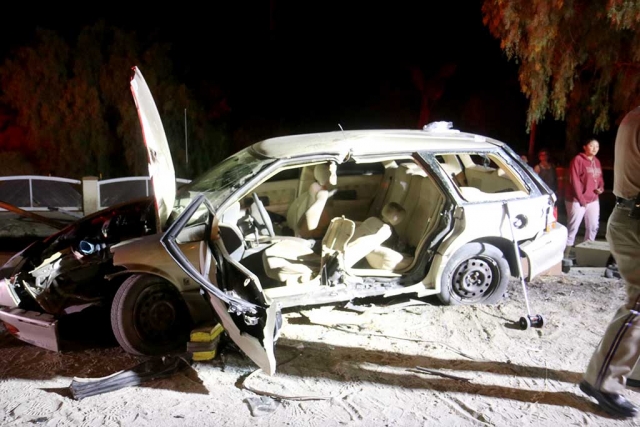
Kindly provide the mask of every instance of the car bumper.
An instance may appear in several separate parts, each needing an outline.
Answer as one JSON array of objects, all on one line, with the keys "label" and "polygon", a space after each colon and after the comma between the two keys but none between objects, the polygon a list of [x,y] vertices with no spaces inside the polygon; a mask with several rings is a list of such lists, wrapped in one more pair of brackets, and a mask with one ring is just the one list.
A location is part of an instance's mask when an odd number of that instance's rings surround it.
[{"label": "car bumper", "polygon": [[39,347],[54,351],[59,351],[59,338],[58,334],[57,321],[53,316],[36,312],[23,310],[18,308],[11,308],[0,306],[0,319],[10,333],[21,340]]},{"label": "car bumper", "polygon": [[14,292],[9,280],[5,279],[0,279],[0,320],[5,326],[7,331],[19,339],[28,343],[53,351],[59,351],[59,338],[58,334],[57,321],[54,316],[47,314],[31,311],[24,310],[18,307],[19,299]]}]

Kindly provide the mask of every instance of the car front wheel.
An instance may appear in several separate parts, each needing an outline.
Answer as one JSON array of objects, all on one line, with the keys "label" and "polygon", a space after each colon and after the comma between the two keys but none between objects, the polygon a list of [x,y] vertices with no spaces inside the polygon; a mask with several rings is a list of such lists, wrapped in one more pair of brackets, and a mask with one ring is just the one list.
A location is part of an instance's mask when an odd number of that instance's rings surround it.
[{"label": "car front wheel", "polygon": [[112,329],[117,340],[123,349],[129,353],[139,355],[160,355],[186,349],[186,343],[189,339],[190,325],[190,319],[187,308],[178,290],[170,283],[160,277],[149,275],[132,275],[121,285],[114,298],[111,310],[111,321]]},{"label": "car front wheel", "polygon": [[466,244],[456,251],[447,264],[443,272],[439,300],[447,305],[492,304],[499,301],[507,290],[510,273],[509,264],[503,253],[497,247],[486,243],[475,242]]}]

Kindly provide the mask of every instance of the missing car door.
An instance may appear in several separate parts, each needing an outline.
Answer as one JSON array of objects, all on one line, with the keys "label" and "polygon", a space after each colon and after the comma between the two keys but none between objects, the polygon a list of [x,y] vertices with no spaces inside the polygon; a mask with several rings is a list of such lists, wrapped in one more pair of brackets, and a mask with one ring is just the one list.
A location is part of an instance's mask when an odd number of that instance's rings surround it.
[{"label": "missing car door", "polygon": [[[211,304],[230,337],[246,355],[252,359],[265,373],[272,375],[275,371],[275,357],[273,351],[273,342],[276,324],[277,307],[266,304],[263,297],[259,303],[250,302],[239,296],[240,292],[233,289],[245,290],[255,295],[262,295],[259,279],[255,275],[229,256],[221,240],[215,230],[215,212],[204,195],[198,195],[166,232],[161,239],[162,244],[173,259],[184,272],[204,289]],[[224,260],[223,267],[231,270],[222,276],[235,282],[222,291],[220,283],[215,284],[198,269],[191,262],[182,252],[176,240],[180,233],[187,224],[193,224],[194,221],[205,221],[210,232],[205,234],[210,249],[214,249]],[[207,257],[211,263],[215,263],[215,256]]]}]

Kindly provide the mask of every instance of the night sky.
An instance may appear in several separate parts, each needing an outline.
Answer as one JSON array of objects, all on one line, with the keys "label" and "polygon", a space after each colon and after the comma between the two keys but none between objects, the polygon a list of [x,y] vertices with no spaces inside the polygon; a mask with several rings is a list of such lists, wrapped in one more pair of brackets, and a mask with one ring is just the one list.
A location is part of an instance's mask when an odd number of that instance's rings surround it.
[{"label": "night sky", "polygon": [[[304,2],[274,0],[223,5],[191,5],[175,2],[168,7],[154,6],[149,16],[125,6],[87,12],[84,7],[62,11],[58,5],[49,9],[21,6],[25,11],[14,13],[8,24],[0,26],[0,60],[9,53],[11,47],[28,41],[37,26],[56,30],[73,38],[79,29],[101,18],[110,24],[148,34],[173,44],[173,59],[178,78],[191,86],[208,80],[221,87],[229,99],[231,128],[249,127],[253,129],[252,136],[261,138],[284,134],[338,130],[339,123],[345,129],[418,128],[421,96],[412,79],[411,70],[420,70],[425,77],[433,76],[447,64],[454,70],[449,77],[431,84],[442,94],[432,106],[430,120],[450,120],[460,130],[481,133],[503,140],[520,152],[526,151],[528,136],[525,130],[526,100],[519,90],[516,64],[509,62],[483,24],[479,0],[438,2],[386,2],[381,6],[373,6],[373,2]],[[544,126],[538,135],[545,136]]]}]

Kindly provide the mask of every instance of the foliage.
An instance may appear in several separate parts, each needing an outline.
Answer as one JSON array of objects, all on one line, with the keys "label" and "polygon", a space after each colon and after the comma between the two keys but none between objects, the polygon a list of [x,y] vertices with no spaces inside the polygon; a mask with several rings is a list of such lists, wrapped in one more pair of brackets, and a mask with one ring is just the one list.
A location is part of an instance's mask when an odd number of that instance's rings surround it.
[{"label": "foliage", "polygon": [[528,127],[544,119],[548,112],[557,120],[568,119],[568,127],[580,123],[587,124],[596,132],[607,130],[611,125],[611,116],[619,117],[640,103],[640,2],[625,0],[484,0],[482,10],[484,23],[493,35],[501,41],[501,46],[509,58],[519,63],[519,78],[521,90],[530,100],[527,119]]},{"label": "foliage", "polygon": [[[171,45],[142,40],[134,34],[99,22],[83,29],[71,43],[55,32],[44,29],[37,30],[33,43],[17,48],[0,68],[1,101],[14,112],[17,124],[25,131],[20,150],[38,166],[42,173],[76,178],[86,175],[100,175],[104,178],[126,175],[147,175],[146,154],[138,122],[138,117],[129,87],[132,66],[138,65],[151,89],[161,115],[174,160],[177,176],[190,178],[228,155],[228,140],[223,126],[209,120],[211,113],[198,103],[193,93],[184,85],[176,82],[171,61]],[[184,124],[185,108],[187,112],[190,160],[187,168],[185,160],[185,129]]]}]

